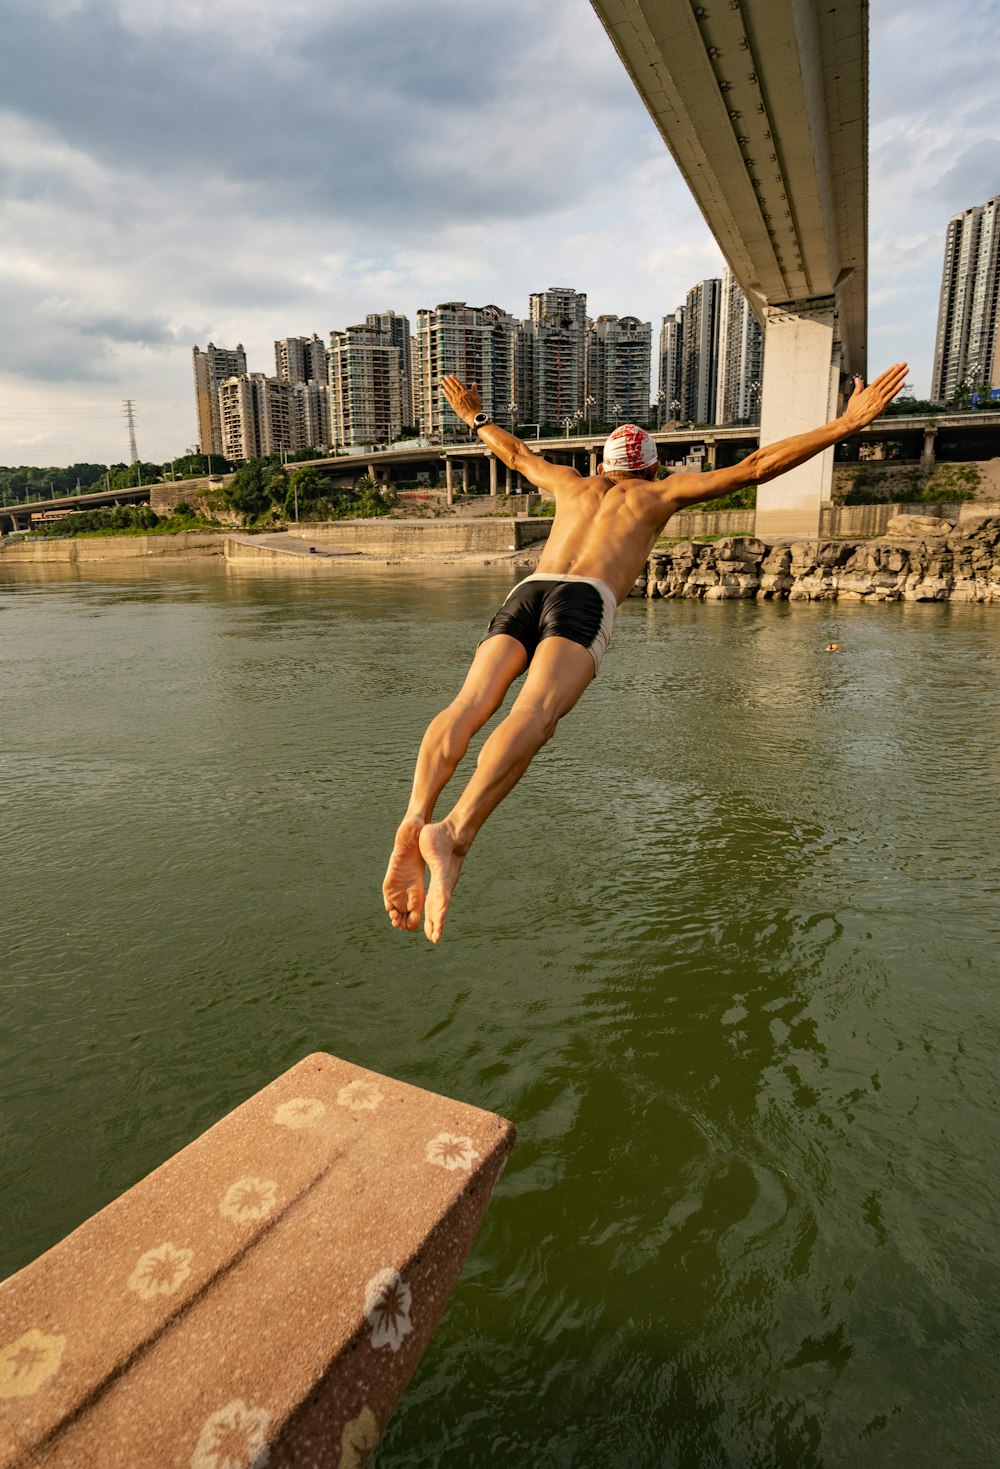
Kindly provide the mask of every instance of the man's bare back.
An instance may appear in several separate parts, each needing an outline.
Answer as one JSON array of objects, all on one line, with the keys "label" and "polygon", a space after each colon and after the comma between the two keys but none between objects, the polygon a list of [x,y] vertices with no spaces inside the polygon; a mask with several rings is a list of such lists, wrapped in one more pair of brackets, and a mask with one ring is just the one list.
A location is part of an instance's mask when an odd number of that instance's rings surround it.
[{"label": "man's bare back", "polygon": [[[906,364],[895,364],[866,388],[859,379],[842,415],[827,425],[760,448],[734,467],[702,474],[678,473],[659,481],[655,449],[646,433],[628,424],[607,441],[602,473],[589,477],[535,455],[525,443],[482,416],[479,390],[449,375],[441,385],[453,410],[502,462],[556,501],[553,525],[535,573],[512,592],[480,644],[461,692],[430,724],[420,747],[408,810],[400,824],[382,890],[386,910],[395,929],[414,931],[423,919],[426,937],[438,943],[463,861],[482,824],[517,781],[592,680],[608,642],[615,604],[624,601],[659,534],[676,511],[746,486],[767,482],[862,429],[880,413],[905,382]],[[527,678],[509,713],[483,745],[474,774],[444,820],[431,822],[435,802],[466,752],[471,737],[496,712],[513,681],[527,671]],[[619,454],[623,434],[636,467],[612,467],[633,461]],[[425,901],[425,865],[431,876]]]}]

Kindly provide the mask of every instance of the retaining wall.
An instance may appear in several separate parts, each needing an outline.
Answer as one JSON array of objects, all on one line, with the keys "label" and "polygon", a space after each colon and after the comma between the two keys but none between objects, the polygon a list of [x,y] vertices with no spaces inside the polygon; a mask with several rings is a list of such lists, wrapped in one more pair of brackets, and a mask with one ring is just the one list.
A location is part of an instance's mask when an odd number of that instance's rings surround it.
[{"label": "retaining wall", "polygon": [[0,565],[55,563],[90,563],[160,557],[164,558],[197,555],[220,555],[224,553],[225,535],[219,532],[205,531],[156,536],[131,535],[9,541],[0,545]]},{"label": "retaining wall", "polygon": [[343,521],[305,525],[288,533],[321,546],[379,557],[505,552],[545,540],[551,528],[550,519],[480,518],[465,520],[450,517],[436,521],[406,521],[391,519]]}]

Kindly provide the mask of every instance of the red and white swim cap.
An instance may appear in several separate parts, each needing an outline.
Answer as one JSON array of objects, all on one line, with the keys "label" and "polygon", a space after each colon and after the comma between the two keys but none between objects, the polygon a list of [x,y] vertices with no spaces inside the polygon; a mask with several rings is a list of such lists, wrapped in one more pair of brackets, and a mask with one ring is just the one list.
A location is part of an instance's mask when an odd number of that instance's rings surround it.
[{"label": "red and white swim cap", "polygon": [[640,471],[657,463],[658,457],[656,446],[650,435],[644,429],[632,424],[624,424],[615,429],[606,441],[603,451],[603,468],[604,472],[627,471]]}]

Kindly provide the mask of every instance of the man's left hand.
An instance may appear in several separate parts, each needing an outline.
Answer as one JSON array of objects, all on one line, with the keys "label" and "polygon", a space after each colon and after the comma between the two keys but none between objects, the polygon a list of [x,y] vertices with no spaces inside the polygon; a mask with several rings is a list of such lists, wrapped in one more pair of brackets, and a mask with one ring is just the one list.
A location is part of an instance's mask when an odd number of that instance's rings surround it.
[{"label": "man's left hand", "polygon": [[855,377],[854,391],[845,408],[843,420],[854,431],[867,426],[878,416],[904,385],[907,369],[907,363],[897,363],[884,372],[865,388],[859,375]]},{"label": "man's left hand", "polygon": [[478,384],[474,383],[468,389],[455,375],[448,375],[443,378],[441,386],[450,405],[457,416],[470,426],[474,418],[481,410],[482,402]]}]

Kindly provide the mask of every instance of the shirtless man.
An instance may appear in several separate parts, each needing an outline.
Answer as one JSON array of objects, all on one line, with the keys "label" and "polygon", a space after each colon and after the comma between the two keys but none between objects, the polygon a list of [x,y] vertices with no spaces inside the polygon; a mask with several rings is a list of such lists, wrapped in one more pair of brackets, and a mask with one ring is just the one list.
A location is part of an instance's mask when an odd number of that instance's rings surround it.
[{"label": "shirtless man", "polygon": [[[657,481],[657,448],[648,434],[632,425],[621,425],[606,442],[599,474],[584,478],[574,468],[549,463],[482,413],[477,384],[467,387],[451,375],[441,385],[454,411],[502,462],[555,500],[555,518],[536,570],[513,589],[488,628],[457,698],[430,723],[420,746],[409,805],[398,830],[382,890],[392,927],[414,932],[422,922],[428,940],[438,943],[464,858],[484,821],[515,784],[593,679],[609,641],[616,607],[628,594],[656,539],[675,512],[746,486],[764,484],[860,430],[876,418],[904,384],[907,368],[904,362],[891,367],[866,388],[859,377],[842,416],[822,427],[760,448],[734,467],[703,473],[678,472]],[[471,739],[500,706],[512,682],[527,670],[527,677],[508,714],[483,744],[474,773],[447,816],[432,824],[434,805],[466,752]],[[424,865],[431,875],[425,903]]]}]

